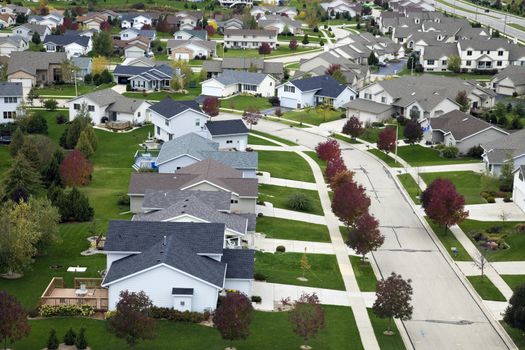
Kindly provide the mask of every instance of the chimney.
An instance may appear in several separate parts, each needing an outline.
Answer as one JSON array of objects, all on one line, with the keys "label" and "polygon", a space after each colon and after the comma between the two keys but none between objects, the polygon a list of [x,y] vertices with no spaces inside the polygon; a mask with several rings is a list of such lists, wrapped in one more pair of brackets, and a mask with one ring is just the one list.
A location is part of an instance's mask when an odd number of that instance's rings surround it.
[{"label": "chimney", "polygon": [[163,236],[163,245],[166,246],[167,242],[167,237],[165,236]]}]

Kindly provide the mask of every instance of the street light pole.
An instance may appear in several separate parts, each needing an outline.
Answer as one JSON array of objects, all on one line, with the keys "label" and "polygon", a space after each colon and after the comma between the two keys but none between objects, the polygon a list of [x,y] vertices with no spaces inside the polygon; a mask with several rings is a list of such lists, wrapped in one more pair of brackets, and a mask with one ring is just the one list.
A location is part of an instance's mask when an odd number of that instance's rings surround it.
[{"label": "street light pole", "polygon": [[507,13],[505,13],[504,21],[504,25],[503,34],[506,35],[507,18]]},{"label": "street light pole", "polygon": [[75,96],[78,96],[78,89],[76,75],[76,71],[77,70],[73,69],[74,78],[75,88]]}]

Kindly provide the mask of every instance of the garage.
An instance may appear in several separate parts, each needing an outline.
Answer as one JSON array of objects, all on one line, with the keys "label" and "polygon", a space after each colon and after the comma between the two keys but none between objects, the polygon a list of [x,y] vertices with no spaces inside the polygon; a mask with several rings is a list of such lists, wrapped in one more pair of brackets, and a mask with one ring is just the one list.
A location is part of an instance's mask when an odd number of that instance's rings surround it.
[{"label": "garage", "polygon": [[496,91],[498,94],[510,96],[513,95],[514,91],[515,91],[514,87],[505,86],[498,84],[496,90]]},{"label": "garage", "polygon": [[292,98],[282,97],[281,97],[280,101],[280,105],[283,107],[292,108],[290,109],[295,109],[298,107],[297,104],[297,100]]},{"label": "garage", "polygon": [[182,60],[187,61],[191,58],[190,57],[189,53],[181,52],[176,52],[175,55],[175,59],[178,60]]},{"label": "garage", "polygon": [[210,79],[202,83],[202,95],[209,96],[221,97],[224,96],[224,91],[225,87],[220,84],[214,79]]},{"label": "garage", "polygon": [[521,210],[525,212],[525,166],[521,166],[516,172],[514,177],[513,194],[513,201]]}]

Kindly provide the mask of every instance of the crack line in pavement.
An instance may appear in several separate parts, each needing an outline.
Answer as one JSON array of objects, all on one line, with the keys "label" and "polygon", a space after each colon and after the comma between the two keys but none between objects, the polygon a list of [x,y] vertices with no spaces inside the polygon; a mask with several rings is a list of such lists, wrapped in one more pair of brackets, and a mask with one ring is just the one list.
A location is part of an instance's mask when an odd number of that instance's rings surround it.
[{"label": "crack line in pavement", "polygon": [[388,251],[403,252],[407,252],[411,253],[418,252],[435,252],[438,250],[422,249],[417,249],[405,248],[399,249],[393,248],[389,248],[381,249],[381,248],[377,250],[380,251]]},{"label": "crack line in pavement", "polygon": [[391,229],[393,232],[395,236],[397,242],[400,248],[401,247],[402,247],[401,243],[398,236],[396,229],[393,227],[391,227]]},{"label": "crack line in pavement", "polygon": [[360,167],[362,171],[365,175],[367,177],[368,181],[370,184],[372,188],[372,192],[373,192],[375,197],[379,204],[380,202],[381,204],[381,200],[380,200],[376,190],[373,183],[372,182],[366,169],[361,165],[360,166]]}]

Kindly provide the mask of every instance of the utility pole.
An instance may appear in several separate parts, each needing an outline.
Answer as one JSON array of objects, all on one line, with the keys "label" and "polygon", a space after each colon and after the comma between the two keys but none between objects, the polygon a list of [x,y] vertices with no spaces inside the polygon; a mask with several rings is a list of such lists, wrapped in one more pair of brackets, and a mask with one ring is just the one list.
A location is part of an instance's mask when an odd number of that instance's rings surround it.
[{"label": "utility pole", "polygon": [[76,75],[76,71],[77,70],[73,69],[74,78],[75,88],[75,96],[78,96],[78,89]]},{"label": "utility pole", "polygon": [[503,34],[506,35],[506,31],[507,19],[507,13],[505,13],[504,21],[504,25]]}]

